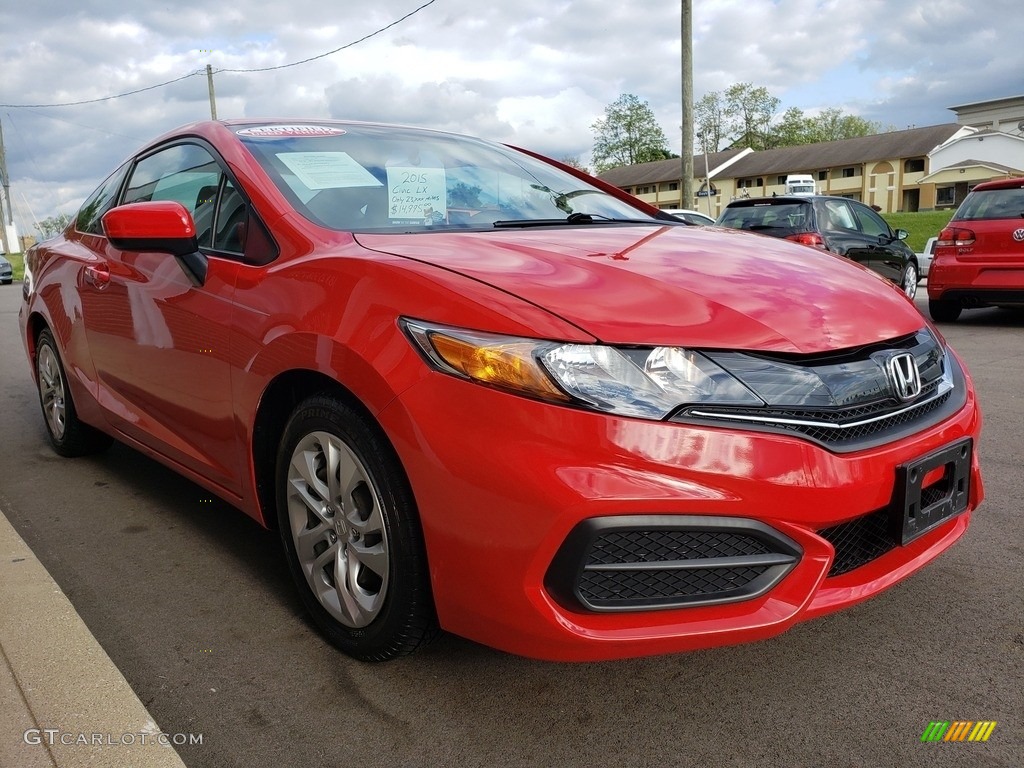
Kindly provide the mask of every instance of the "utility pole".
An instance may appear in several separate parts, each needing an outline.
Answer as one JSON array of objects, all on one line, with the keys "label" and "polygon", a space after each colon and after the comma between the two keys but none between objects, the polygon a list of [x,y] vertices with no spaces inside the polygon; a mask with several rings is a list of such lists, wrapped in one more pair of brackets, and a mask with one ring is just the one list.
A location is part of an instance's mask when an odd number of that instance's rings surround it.
[{"label": "utility pole", "polygon": [[681,208],[691,208],[693,204],[693,180],[694,176],[693,159],[694,136],[693,121],[692,36],[692,0],[681,0],[681,75],[682,85],[681,92],[682,130],[681,163]]},{"label": "utility pole", "polygon": [[206,69],[208,84],[210,106],[211,118],[213,120],[217,120],[216,103],[212,68],[210,64],[206,64]]},{"label": "utility pole", "polygon": [[705,165],[705,177],[704,190],[706,194],[706,198],[708,211],[708,215],[712,218],[717,218],[712,211],[710,173],[708,157],[708,153],[706,137],[706,133],[702,132],[699,137],[701,141]]},{"label": "utility pole", "polygon": [[[11,253],[12,250],[8,241],[8,225],[13,223],[13,212],[11,202],[9,180],[3,141],[2,124],[0,122],[0,179],[3,189],[3,200],[0,200],[0,231],[2,231],[2,245],[4,253]],[[5,204],[7,215],[3,215]],[[21,251],[20,245],[16,250]]]}]

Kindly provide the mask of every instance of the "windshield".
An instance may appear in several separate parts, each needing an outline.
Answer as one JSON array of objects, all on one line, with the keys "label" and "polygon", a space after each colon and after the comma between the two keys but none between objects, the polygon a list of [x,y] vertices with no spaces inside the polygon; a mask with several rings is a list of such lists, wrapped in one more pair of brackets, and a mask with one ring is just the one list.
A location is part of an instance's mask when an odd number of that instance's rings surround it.
[{"label": "windshield", "polygon": [[717,222],[718,226],[754,231],[783,236],[792,233],[809,230],[811,223],[810,219],[811,207],[809,203],[774,203],[728,206]]},{"label": "windshield", "polygon": [[330,228],[349,231],[366,230],[413,231],[444,228],[492,228],[496,222],[566,221],[571,214],[586,214],[597,219],[650,219],[649,215],[555,167],[510,148],[480,140],[422,130],[379,126],[325,124],[316,126],[264,126],[237,130],[239,137],[303,217]]}]

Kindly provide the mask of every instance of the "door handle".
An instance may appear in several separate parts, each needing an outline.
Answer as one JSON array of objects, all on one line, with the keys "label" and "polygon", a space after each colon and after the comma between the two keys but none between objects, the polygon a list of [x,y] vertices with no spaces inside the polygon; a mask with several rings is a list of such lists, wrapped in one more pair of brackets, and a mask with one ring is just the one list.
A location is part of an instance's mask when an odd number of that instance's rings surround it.
[{"label": "door handle", "polygon": [[98,289],[103,289],[109,284],[110,278],[110,273],[108,267],[101,265],[97,266],[91,265],[85,267],[85,272],[84,277],[86,283]]}]

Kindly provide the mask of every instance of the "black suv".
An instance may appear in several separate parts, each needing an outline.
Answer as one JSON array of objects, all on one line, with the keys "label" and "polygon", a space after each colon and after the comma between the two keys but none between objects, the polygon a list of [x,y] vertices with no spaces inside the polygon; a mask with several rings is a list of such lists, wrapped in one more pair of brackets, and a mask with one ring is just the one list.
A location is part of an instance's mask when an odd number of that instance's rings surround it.
[{"label": "black suv", "polygon": [[744,230],[789,240],[835,253],[862,264],[898,285],[910,299],[915,297],[920,272],[915,253],[903,242],[909,234],[901,228],[893,231],[884,219],[869,206],[846,198],[819,196],[784,196],[738,199],[729,203],[716,222],[718,226]]}]

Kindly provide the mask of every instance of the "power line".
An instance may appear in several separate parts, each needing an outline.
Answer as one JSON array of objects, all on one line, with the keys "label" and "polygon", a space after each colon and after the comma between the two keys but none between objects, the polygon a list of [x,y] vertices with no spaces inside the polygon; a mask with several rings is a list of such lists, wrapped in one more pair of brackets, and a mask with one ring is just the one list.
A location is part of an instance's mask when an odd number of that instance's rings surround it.
[{"label": "power line", "polygon": [[335,49],[319,55],[291,63],[260,68],[246,69],[216,69],[215,73],[227,72],[232,73],[249,73],[269,71],[287,68],[306,63],[329,56],[356,45],[376,36],[392,28],[431,5],[438,0],[430,0],[407,14],[384,27],[377,30],[359,39]]},{"label": "power line", "polygon": [[[41,112],[37,112],[30,108],[26,108],[26,111],[41,118],[55,121],[97,132],[110,136],[117,136],[128,139],[138,143],[143,143],[149,139],[142,137],[138,137],[112,131],[105,128],[99,128]],[[13,114],[7,111],[6,115],[9,121],[13,122]]]},{"label": "power line", "polygon": [[114,95],[92,99],[69,102],[46,104],[0,104],[0,108],[28,109],[37,108],[57,107],[74,106],[95,103],[112,100],[166,86],[204,73],[204,70],[197,70],[169,81],[150,86]]},{"label": "power line", "polygon": [[[230,73],[254,73],[282,69],[296,66],[329,56],[354,46],[378,35],[390,29],[435,3],[438,0],[430,0],[398,19],[383,27],[354,41],[333,50],[315,56],[291,63],[261,68],[243,69],[216,69],[215,73],[225,72]],[[185,79],[205,74],[206,70],[196,70],[177,78],[158,84],[114,95],[92,99],[50,104],[0,104],[0,108],[23,109],[75,106],[108,101],[167,86]]]}]

